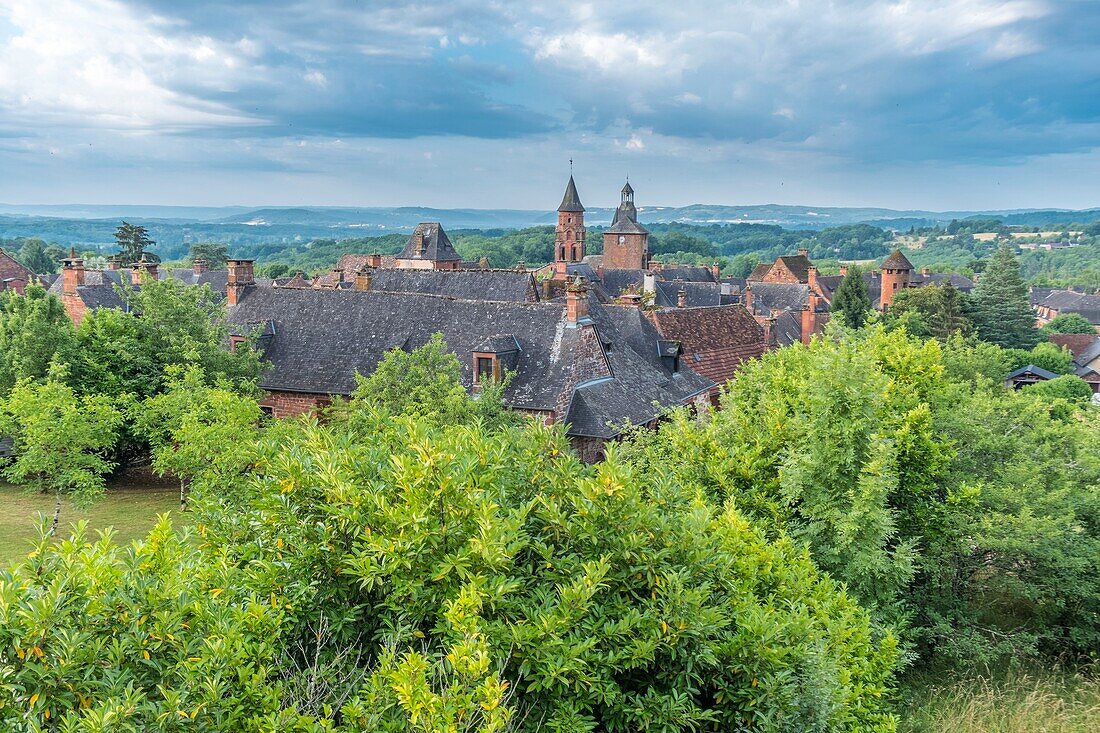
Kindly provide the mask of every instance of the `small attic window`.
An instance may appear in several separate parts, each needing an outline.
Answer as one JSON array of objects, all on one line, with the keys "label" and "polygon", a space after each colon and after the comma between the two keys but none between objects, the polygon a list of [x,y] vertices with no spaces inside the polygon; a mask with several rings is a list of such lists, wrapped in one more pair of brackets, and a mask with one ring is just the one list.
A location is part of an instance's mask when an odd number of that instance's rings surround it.
[{"label": "small attic window", "polygon": [[474,384],[480,384],[484,382],[494,382],[499,380],[500,376],[499,362],[495,354],[480,352],[475,352],[473,356],[473,376]]}]

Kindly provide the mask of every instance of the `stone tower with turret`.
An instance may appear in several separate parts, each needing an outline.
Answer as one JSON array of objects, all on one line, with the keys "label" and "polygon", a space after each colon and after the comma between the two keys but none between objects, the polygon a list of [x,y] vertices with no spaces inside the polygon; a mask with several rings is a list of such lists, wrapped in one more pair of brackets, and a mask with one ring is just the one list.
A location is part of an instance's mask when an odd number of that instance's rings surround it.
[{"label": "stone tower with turret", "polygon": [[634,203],[634,192],[628,181],[621,191],[621,201],[611,225],[603,234],[603,257],[602,264],[605,269],[648,269],[648,230],[637,222],[637,210]]},{"label": "stone tower with turret", "polygon": [[896,250],[882,263],[881,291],[879,308],[884,311],[892,302],[898,291],[908,288],[910,276],[913,266],[900,250]]},{"label": "stone tower with turret", "polygon": [[558,208],[558,221],[555,230],[554,261],[556,275],[564,277],[566,273],[568,264],[582,261],[586,254],[585,240],[586,232],[584,221],[585,209],[580,200],[574,180],[571,174],[561,204]]}]

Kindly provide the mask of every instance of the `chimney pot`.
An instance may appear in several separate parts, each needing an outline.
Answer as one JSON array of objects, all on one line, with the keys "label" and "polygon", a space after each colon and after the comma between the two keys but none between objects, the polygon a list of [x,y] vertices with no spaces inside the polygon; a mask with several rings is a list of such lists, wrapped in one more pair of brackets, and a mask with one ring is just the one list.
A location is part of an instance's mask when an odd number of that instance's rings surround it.
[{"label": "chimney pot", "polygon": [[843,276],[847,276],[848,272],[848,266],[846,265],[841,265],[839,269],[839,273],[843,278]]},{"label": "chimney pot", "polygon": [[744,303],[746,308],[750,314],[754,314],[753,288],[751,283],[747,283],[744,293]]},{"label": "chimney pot", "polygon": [[579,276],[567,285],[566,299],[567,313],[567,326],[576,327],[581,320],[588,316],[588,295],[587,286],[583,277]]},{"label": "chimney pot", "polygon": [[367,255],[367,266],[374,268],[380,268],[382,264],[382,255],[379,253],[372,253]]},{"label": "chimney pot", "polygon": [[677,293],[677,306],[680,308],[686,308],[687,304],[687,296],[686,291],[682,286]]},{"label": "chimney pot", "polygon": [[370,268],[362,268],[357,274],[355,280],[355,289],[359,291],[367,291],[371,290],[373,277]]},{"label": "chimney pot", "polygon": [[208,271],[208,264],[206,260],[202,258],[198,258],[193,261],[193,272],[196,276],[204,273]]},{"label": "chimney pot", "polygon": [[62,273],[63,281],[63,294],[68,295],[75,295],[78,288],[84,285],[85,277],[85,270],[83,260],[75,255],[75,247],[70,251],[70,257],[64,260]]},{"label": "chimney pot", "polygon": [[253,270],[254,266],[254,260],[248,259],[232,259],[227,261],[227,304],[233,306],[237,304],[245,289],[255,285]]},{"label": "chimney pot", "polygon": [[809,256],[809,249],[807,248],[800,248],[797,250],[797,254],[808,258]]}]

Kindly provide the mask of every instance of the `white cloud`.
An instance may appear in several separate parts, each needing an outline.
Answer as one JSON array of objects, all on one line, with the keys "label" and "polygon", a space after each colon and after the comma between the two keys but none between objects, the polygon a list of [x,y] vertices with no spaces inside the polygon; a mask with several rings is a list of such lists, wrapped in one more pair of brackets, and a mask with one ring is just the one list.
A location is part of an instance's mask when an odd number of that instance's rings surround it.
[{"label": "white cloud", "polygon": [[628,150],[639,151],[645,149],[645,143],[638,134],[633,134],[625,144],[625,148]]},{"label": "white cloud", "polygon": [[186,85],[217,91],[232,91],[238,78],[251,74],[239,44],[224,44],[208,37],[182,33],[172,21],[157,16],[141,15],[115,0],[51,0],[0,0],[0,15],[14,30],[12,38],[0,48],[0,105],[5,109],[0,123],[22,118],[79,127],[101,127],[124,130],[177,129],[254,123],[258,121],[221,103],[208,101],[174,88]]}]

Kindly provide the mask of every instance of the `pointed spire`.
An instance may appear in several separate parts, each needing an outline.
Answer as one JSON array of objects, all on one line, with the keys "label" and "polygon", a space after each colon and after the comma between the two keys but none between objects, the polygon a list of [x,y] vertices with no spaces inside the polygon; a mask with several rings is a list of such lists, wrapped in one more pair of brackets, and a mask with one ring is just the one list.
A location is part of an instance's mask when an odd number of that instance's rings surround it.
[{"label": "pointed spire", "polygon": [[583,212],[586,210],[581,203],[574,180],[571,174],[566,189],[561,205],[556,209],[560,212]]},{"label": "pointed spire", "polygon": [[627,195],[633,195],[634,191],[628,179],[627,180],[622,190],[622,194]]}]

